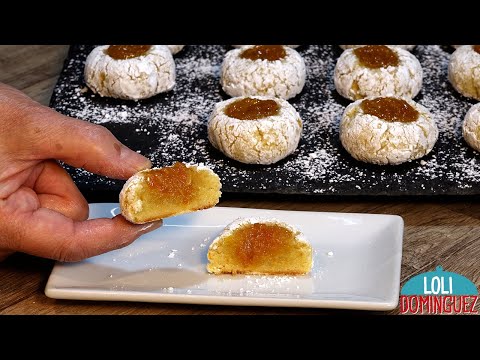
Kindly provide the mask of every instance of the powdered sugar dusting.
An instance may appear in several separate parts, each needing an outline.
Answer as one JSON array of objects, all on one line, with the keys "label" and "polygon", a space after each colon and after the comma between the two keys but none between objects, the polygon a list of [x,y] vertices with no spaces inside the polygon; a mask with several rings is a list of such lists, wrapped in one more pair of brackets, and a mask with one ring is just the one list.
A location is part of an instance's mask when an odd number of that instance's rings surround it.
[{"label": "powdered sugar dusting", "polygon": [[[342,51],[337,45],[311,45],[298,48],[305,61],[307,69],[306,84],[301,94],[289,101],[297,110],[305,124],[298,149],[283,161],[267,166],[242,164],[227,158],[212,147],[207,138],[206,123],[215,103],[229,98],[219,89],[220,67],[228,46],[201,45],[185,47],[175,58],[177,75],[175,88],[170,92],[137,102],[102,98],[85,89],[83,78],[83,63],[91,47],[83,46],[72,47],[66,66],[54,91],[51,105],[62,113],[106,126],[126,145],[150,158],[155,167],[170,165],[176,161],[205,164],[221,177],[224,192],[277,193],[343,195],[462,194],[478,193],[480,178],[479,154],[470,149],[462,138],[461,124],[466,113],[474,101],[458,95],[448,82],[447,71],[451,48],[447,46],[417,46],[413,52],[423,66],[424,76],[422,91],[414,100],[431,111],[439,127],[439,139],[432,152],[424,158],[397,166],[378,166],[360,163],[352,158],[341,146],[338,135],[338,125],[344,109],[350,102],[342,98],[336,93],[333,81],[333,72],[336,60]],[[69,169],[81,189],[100,191],[105,190],[120,190],[123,183],[94,175],[82,170]]]}]

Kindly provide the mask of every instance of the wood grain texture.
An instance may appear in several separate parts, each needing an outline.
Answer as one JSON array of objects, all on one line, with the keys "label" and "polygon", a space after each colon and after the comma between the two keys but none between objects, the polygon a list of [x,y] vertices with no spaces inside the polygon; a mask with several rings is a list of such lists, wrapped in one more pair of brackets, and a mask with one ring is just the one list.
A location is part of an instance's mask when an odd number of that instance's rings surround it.
[{"label": "wood grain texture", "polygon": [[31,97],[44,105],[48,105],[53,89],[58,77],[68,50],[68,46],[50,45],[34,45],[30,46],[0,45],[0,81],[13,86],[25,92]]},{"label": "wood grain texture", "polygon": [[[411,198],[384,198],[372,199],[358,198],[338,199],[279,196],[251,196],[227,195],[218,205],[225,206],[288,210],[349,212],[401,215],[405,222],[405,228],[401,280],[402,285],[411,277],[422,272],[434,270],[436,266],[441,266],[447,271],[457,272],[469,278],[480,288],[480,203],[477,198],[439,198],[418,200]],[[208,314],[241,315],[258,314],[363,314],[363,312],[316,309],[266,308],[256,307],[233,307],[115,302],[73,301],[49,299],[42,293],[54,262],[20,254],[16,254],[0,264],[0,314]],[[36,46],[0,46],[0,80],[22,90],[39,102],[47,105],[67,51],[67,46]],[[392,314],[399,313],[397,309],[387,313]]]}]

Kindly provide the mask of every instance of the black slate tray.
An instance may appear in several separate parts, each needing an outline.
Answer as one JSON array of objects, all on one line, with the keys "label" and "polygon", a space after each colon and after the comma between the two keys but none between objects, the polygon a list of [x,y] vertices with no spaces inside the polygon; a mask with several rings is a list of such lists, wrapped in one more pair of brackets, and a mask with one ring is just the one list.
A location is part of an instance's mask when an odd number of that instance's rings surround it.
[{"label": "black slate tray", "polygon": [[[209,45],[187,46],[175,58],[177,69],[177,84],[173,91],[139,102],[102,98],[86,88],[83,79],[84,60],[93,47],[78,45],[71,47],[51,100],[51,106],[61,113],[106,126],[123,143],[150,158],[155,166],[169,165],[178,160],[194,163],[203,163],[211,167],[221,178],[224,192],[297,194],[308,195],[471,195],[480,193],[480,168],[479,155],[468,147],[461,136],[461,123],[470,106],[476,103],[457,94],[448,82],[447,75],[448,60],[452,49],[448,46],[417,46],[413,53],[420,61],[424,70],[423,91],[414,99],[434,113],[440,132],[439,139],[433,151],[422,159],[398,166],[378,166],[361,163],[350,157],[341,146],[338,136],[338,124],[344,108],[349,102],[336,93],[333,83],[333,68],[341,51],[337,45],[309,45],[298,48],[307,65],[307,82],[301,94],[290,101],[299,112],[304,122],[302,139],[296,152],[282,161],[270,166],[245,165],[227,158],[212,147],[207,138],[206,123],[214,104],[228,98],[219,85],[219,69],[225,53],[232,48],[228,46]],[[97,176],[82,169],[67,168],[80,189],[86,192],[119,192],[124,182]]]}]

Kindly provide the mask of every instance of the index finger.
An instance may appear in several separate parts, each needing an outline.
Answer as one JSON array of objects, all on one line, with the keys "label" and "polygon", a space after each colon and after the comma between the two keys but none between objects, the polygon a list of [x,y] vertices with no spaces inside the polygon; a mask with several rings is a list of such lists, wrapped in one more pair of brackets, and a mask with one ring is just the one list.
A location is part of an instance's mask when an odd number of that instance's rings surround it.
[{"label": "index finger", "polygon": [[63,115],[47,107],[36,104],[34,108],[24,113],[24,123],[21,127],[22,131],[7,141],[11,142],[9,148],[16,149],[16,154],[22,154],[22,158],[30,160],[39,160],[54,159],[63,161],[71,166],[83,168],[94,173],[118,179],[127,179],[136,172],[152,167],[150,160],[123,144],[105,127]]},{"label": "index finger", "polygon": [[162,221],[140,225],[129,223],[123,216],[118,215],[112,219],[105,218],[82,221],[75,221],[55,211],[44,208],[39,208],[26,219],[16,219],[9,226],[20,226],[28,220],[29,226],[10,232],[17,235],[18,239],[12,239],[14,244],[19,244],[15,250],[37,256],[63,261],[78,261],[113,250],[127,246],[142,235],[156,229],[162,225]]}]

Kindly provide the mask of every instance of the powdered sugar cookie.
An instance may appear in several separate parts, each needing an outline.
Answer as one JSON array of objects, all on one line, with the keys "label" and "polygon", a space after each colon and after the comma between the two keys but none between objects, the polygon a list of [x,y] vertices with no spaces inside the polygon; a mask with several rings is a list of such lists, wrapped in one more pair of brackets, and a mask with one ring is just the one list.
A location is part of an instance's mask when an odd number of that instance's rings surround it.
[{"label": "powdered sugar cookie", "polygon": [[85,80],[90,89],[101,96],[135,100],[148,98],[162,92],[170,91],[175,86],[175,64],[169,49],[163,45],[103,45],[93,49],[86,59],[84,74]]},{"label": "powdered sugar cookie", "polygon": [[172,54],[173,55],[177,54],[179,52],[183,49],[185,45],[167,45],[167,46]]},{"label": "powdered sugar cookie", "polygon": [[448,74],[450,82],[455,89],[461,94],[467,97],[480,100],[480,45],[463,45],[453,52],[450,59],[448,70]]},{"label": "powdered sugar cookie", "polygon": [[[388,45],[386,46],[397,47],[408,51],[412,51],[415,47],[417,45]],[[339,45],[343,50],[356,48],[360,47],[365,46],[367,45]]]},{"label": "powdered sugar cookie", "polygon": [[[232,45],[232,47],[236,48],[240,48],[246,46],[253,46],[251,45]],[[283,45],[294,49],[300,46],[301,45]]]},{"label": "powdered sugar cookie", "polygon": [[369,45],[367,46],[345,50],[339,58],[335,67],[334,78],[335,86],[340,95],[351,100],[356,100],[371,96],[396,96],[413,98],[417,95],[421,88],[423,74],[421,66],[416,57],[407,51],[396,47],[391,47],[383,45]]},{"label": "powdered sugar cookie", "polygon": [[293,153],[297,147],[300,139],[303,124],[297,111],[286,101],[282,99],[269,97],[252,96],[231,99],[217,103],[208,121],[208,137],[212,145],[229,157],[238,161],[249,164],[272,164]]},{"label": "powdered sugar cookie", "polygon": [[480,153],[480,103],[477,103],[470,108],[465,117],[462,128],[465,141],[474,149]]},{"label": "powdered sugar cookie", "polygon": [[263,95],[279,97],[285,99],[292,98],[301,92],[305,83],[306,71],[304,60],[294,49],[280,45],[253,45],[237,49],[232,50],[227,53],[223,62],[221,72],[221,84],[224,91],[231,96],[238,96]]},{"label": "powdered sugar cookie", "polygon": [[424,107],[412,100],[390,97],[373,97],[354,102],[346,108],[340,123],[340,139],[344,147],[355,159],[370,163],[382,165],[390,164],[395,165],[423,157],[431,151],[437,140],[438,136],[437,126],[430,112]]}]

